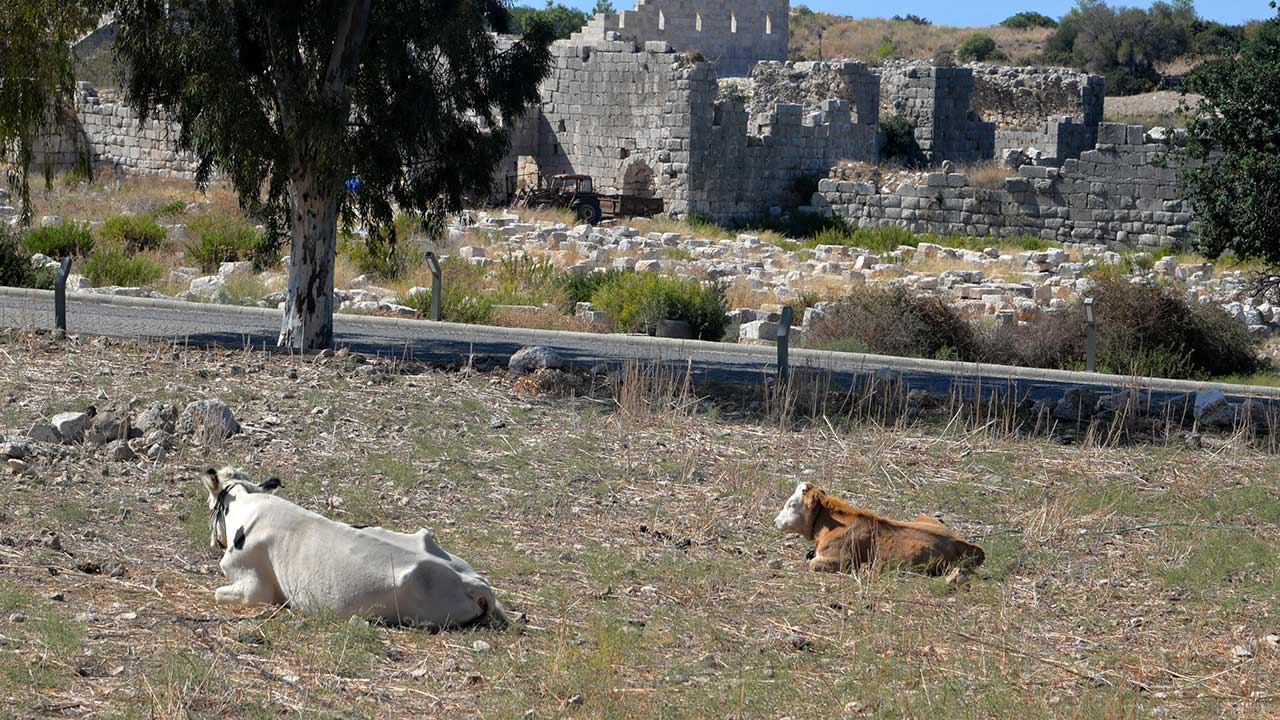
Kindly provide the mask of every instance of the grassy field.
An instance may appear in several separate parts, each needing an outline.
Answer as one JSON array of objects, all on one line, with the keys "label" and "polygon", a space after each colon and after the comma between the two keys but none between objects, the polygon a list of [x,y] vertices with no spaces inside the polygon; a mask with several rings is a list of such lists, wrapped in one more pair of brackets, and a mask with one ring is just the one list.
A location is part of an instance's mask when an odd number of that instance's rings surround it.
[{"label": "grassy field", "polygon": [[795,60],[818,60],[818,31],[822,32],[822,57],[826,59],[839,58],[879,60],[885,57],[932,59],[942,50],[955,50],[970,34],[983,33],[992,37],[1012,63],[1041,52],[1052,30],[1042,28],[1012,29],[999,26],[967,28],[931,24],[924,25],[881,18],[855,18],[816,12],[793,12],[790,18],[789,58]]},{"label": "grassy field", "polygon": [[[8,435],[57,410],[135,400],[142,403],[220,396],[232,406],[247,432],[215,447],[184,446],[163,463],[116,463],[80,446],[38,456],[29,473],[0,481],[0,717],[538,717],[609,718],[946,717],[1267,717],[1277,712],[1280,501],[1276,459],[1218,440],[1204,448],[1062,446],[940,425],[897,429],[824,420],[789,424],[752,409],[750,399],[681,401],[630,377],[615,393],[561,401],[519,396],[500,374],[415,368],[373,358],[369,363],[73,340],[57,345],[25,335],[0,339],[0,429]],[[424,631],[367,626],[284,611],[217,608],[211,594],[222,578],[208,540],[199,470],[224,463],[282,476],[285,497],[342,521],[433,530],[446,548],[470,560],[527,625],[522,633]],[[771,518],[799,478],[894,517],[931,511],[986,548],[987,564],[965,585],[910,575],[818,576],[804,569],[804,544],[774,531]]]}]

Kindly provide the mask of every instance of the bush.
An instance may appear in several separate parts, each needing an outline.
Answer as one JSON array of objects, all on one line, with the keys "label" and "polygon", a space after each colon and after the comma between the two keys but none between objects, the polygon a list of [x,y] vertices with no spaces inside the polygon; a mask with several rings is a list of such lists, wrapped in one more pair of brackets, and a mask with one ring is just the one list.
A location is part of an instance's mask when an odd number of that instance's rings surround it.
[{"label": "bush", "polygon": [[[1096,278],[1093,293],[1098,332],[1098,370],[1115,374],[1196,379],[1225,375],[1251,373],[1259,367],[1255,341],[1245,326],[1216,305],[1197,303],[1169,287],[1136,285],[1124,277],[1103,276]],[[1079,301],[1061,312],[1044,314],[1025,325],[992,330],[985,339],[984,360],[997,363],[1068,369],[1083,369],[1086,358],[1084,312]]]},{"label": "bush", "polygon": [[87,223],[64,222],[57,225],[35,228],[28,231],[22,241],[22,246],[29,254],[39,253],[56,259],[69,256],[74,257],[84,257],[93,251],[94,238],[91,226]]},{"label": "bush", "polygon": [[905,15],[895,15],[890,19],[895,22],[905,22],[922,26],[928,26],[932,24],[929,20],[921,16],[913,14],[907,14]]},{"label": "bush", "polygon": [[103,243],[112,247],[122,249],[129,253],[149,252],[159,249],[163,244],[167,236],[167,231],[150,216],[134,215],[118,215],[106,219],[98,230],[99,236]]},{"label": "bush", "polygon": [[839,350],[856,350],[898,356],[971,360],[979,355],[979,346],[974,326],[958,314],[957,310],[936,295],[921,295],[900,287],[861,286],[847,295],[815,322],[813,328],[806,336],[805,344],[811,347]]},{"label": "bush", "polygon": [[34,269],[31,264],[29,254],[22,248],[17,230],[5,223],[0,223],[0,286],[5,286],[50,289],[53,283],[53,272]]},{"label": "bush", "polygon": [[142,287],[153,283],[164,275],[164,268],[159,261],[148,255],[140,254],[132,254],[120,248],[99,248],[90,255],[83,269],[83,273],[95,287],[109,286]]},{"label": "bush", "polygon": [[923,152],[914,135],[915,128],[907,119],[900,116],[893,116],[883,121],[880,125],[880,132],[882,139],[881,155],[885,160],[898,162],[908,167],[917,167],[925,163],[925,158]]},{"label": "bush", "polygon": [[1049,28],[1056,28],[1058,24],[1057,20],[1038,12],[1030,11],[1023,11],[1010,16],[1001,22],[1000,25],[1012,29]]},{"label": "bush", "polygon": [[988,35],[981,33],[976,33],[966,38],[960,45],[956,51],[956,57],[959,62],[984,62],[995,57],[997,53],[997,46],[995,40]]},{"label": "bush", "polygon": [[497,304],[564,307],[565,303],[564,273],[547,259],[508,255],[501,258],[494,276],[493,302]]},{"label": "bush", "polygon": [[695,338],[718,341],[723,337],[725,322],[725,303],[723,289],[718,286],[704,287],[695,280],[686,280],[650,273],[624,273],[601,285],[593,294],[591,301],[598,309],[608,312],[617,329],[624,332],[653,332],[660,320],[674,320],[687,322]]},{"label": "bush", "polygon": [[563,275],[561,279],[561,287],[565,294],[563,311],[567,313],[573,313],[578,302],[590,302],[594,294],[600,287],[616,281],[625,271],[613,268],[601,271],[582,273],[570,272]]},{"label": "bush", "polygon": [[215,273],[223,262],[251,261],[258,272],[275,265],[279,259],[279,247],[267,234],[262,233],[242,219],[205,214],[195,218],[186,226],[190,238],[185,248],[185,257],[200,268],[202,272]]}]

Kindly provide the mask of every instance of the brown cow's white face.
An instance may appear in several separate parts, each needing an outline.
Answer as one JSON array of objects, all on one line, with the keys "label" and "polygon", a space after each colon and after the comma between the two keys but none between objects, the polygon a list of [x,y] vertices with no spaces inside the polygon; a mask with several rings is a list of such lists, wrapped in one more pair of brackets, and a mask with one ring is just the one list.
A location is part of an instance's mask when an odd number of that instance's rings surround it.
[{"label": "brown cow's white face", "polygon": [[804,496],[813,487],[811,483],[801,481],[794,492],[788,499],[774,521],[775,527],[785,533],[793,533],[802,534],[812,527],[812,516],[814,509],[805,507]]}]

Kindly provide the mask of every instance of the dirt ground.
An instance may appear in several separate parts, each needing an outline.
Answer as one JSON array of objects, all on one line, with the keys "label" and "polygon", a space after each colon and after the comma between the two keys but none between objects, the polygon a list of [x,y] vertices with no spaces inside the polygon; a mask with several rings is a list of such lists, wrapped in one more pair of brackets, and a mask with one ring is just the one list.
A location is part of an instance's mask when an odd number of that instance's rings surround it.
[{"label": "dirt ground", "polygon": [[[114,462],[92,447],[38,445],[27,471],[0,481],[0,717],[80,717],[893,718],[1263,718],[1280,713],[1280,574],[1278,461],[1225,438],[1207,439],[1204,448],[1068,446],[1004,437],[951,422],[890,429],[829,418],[793,423],[712,397],[681,400],[631,377],[611,396],[558,400],[518,396],[503,374],[402,366],[388,359],[311,358],[10,334],[0,337],[0,434],[13,437],[55,411],[220,397],[232,407],[245,432],[208,447],[185,442],[165,460]],[[410,530],[424,526],[488,578],[524,630],[429,633],[261,608],[230,609],[211,602],[222,579],[208,536],[200,471],[227,463],[283,478],[282,496],[340,521]],[[805,543],[774,531],[771,518],[801,478],[892,517],[933,513],[986,549],[987,562],[964,584],[906,574],[817,576],[804,568]]]}]

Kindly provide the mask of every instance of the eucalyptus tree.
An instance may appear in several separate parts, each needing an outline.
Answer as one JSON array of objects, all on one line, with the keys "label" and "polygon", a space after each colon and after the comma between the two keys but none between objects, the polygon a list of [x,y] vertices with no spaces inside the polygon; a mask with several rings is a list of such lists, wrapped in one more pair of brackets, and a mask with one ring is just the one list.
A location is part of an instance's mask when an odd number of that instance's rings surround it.
[{"label": "eucalyptus tree", "polygon": [[487,192],[494,165],[509,146],[505,128],[538,99],[537,87],[550,69],[549,29],[536,22],[509,48],[490,32],[508,28],[509,16],[501,0],[115,0],[116,52],[127,100],[144,116],[161,112],[178,124],[177,145],[198,157],[197,183],[204,184],[217,172],[230,179],[244,208],[287,229],[290,239],[289,281],[279,343],[309,351],[327,348],[332,343],[334,267],[338,221],[363,224],[395,242],[394,215],[397,210],[415,215],[425,226],[438,228],[446,213],[459,208],[465,194]]}]

